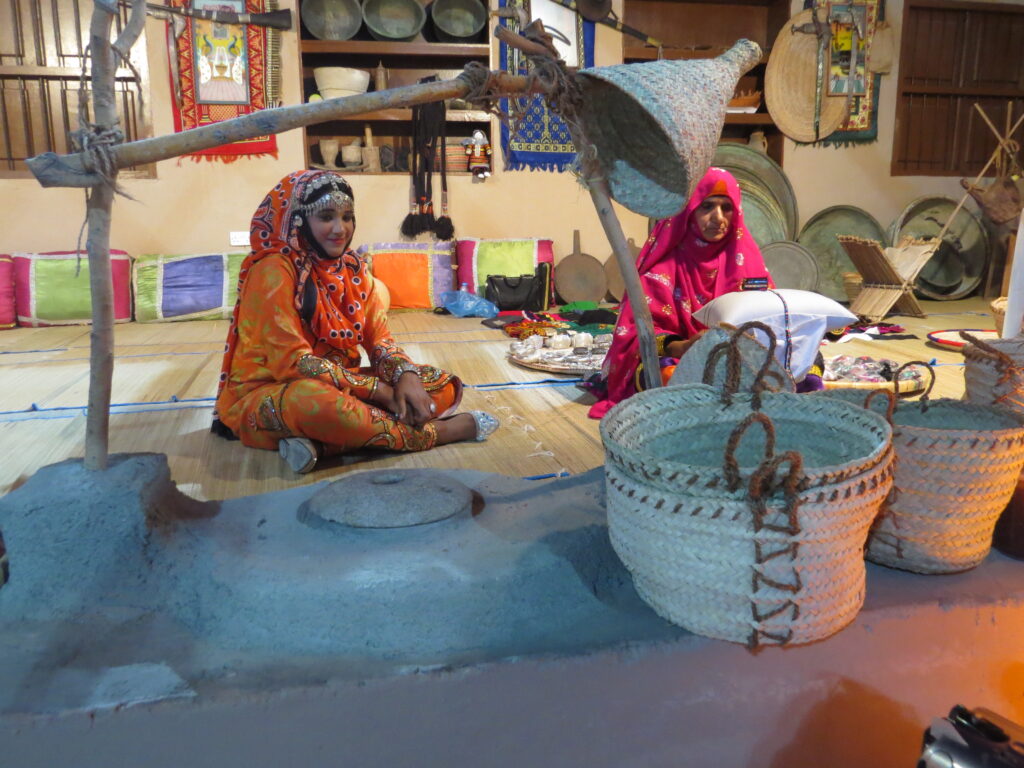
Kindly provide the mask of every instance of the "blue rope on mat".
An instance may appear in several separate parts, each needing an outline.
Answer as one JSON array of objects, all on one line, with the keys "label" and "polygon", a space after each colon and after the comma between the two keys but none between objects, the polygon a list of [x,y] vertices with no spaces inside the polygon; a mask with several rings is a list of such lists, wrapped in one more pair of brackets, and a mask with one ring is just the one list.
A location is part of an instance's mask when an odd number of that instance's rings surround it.
[{"label": "blue rope on mat", "polygon": [[463,384],[467,388],[490,391],[509,389],[521,389],[566,386],[571,386],[583,380],[580,378],[574,378],[572,379],[546,379],[533,382],[523,382],[513,381],[482,384]]},{"label": "blue rope on mat", "polygon": [[572,474],[566,471],[560,471],[562,472],[525,476],[521,479],[528,480],[539,480],[563,477],[567,477]]},{"label": "blue rope on mat", "polygon": [[[214,354],[214,351],[204,351],[200,352],[172,352],[150,353],[140,353],[128,355],[114,355],[115,360],[132,358],[153,357],[165,357],[191,355],[207,355]],[[31,365],[62,363],[81,361],[88,361],[90,357],[81,357],[77,358],[63,358],[47,360],[42,360],[20,365]],[[0,363],[0,366],[8,366],[19,365],[17,362],[10,363]],[[43,351],[61,351],[59,350],[40,350]]]},{"label": "blue rope on mat", "polygon": [[[186,403],[202,403],[216,401],[215,397],[182,398],[172,395],[170,399],[162,401],[149,401],[118,403],[111,403],[109,408],[129,408],[138,406],[163,405]],[[0,416],[19,414],[61,411],[85,411],[88,407],[83,405],[71,406],[59,406],[41,407],[36,403],[31,403],[28,408],[19,410],[0,411]]]},{"label": "blue rope on mat", "polygon": [[0,351],[0,355],[17,354],[26,354],[43,353],[52,352],[67,351],[71,348],[54,348],[52,349],[24,350],[8,350]]},{"label": "blue rope on mat", "polygon": [[[51,409],[44,409],[8,412],[0,412],[0,423],[5,423],[35,420],[68,419],[87,415],[87,407],[62,407]],[[122,415],[163,411],[170,411],[190,409],[212,409],[214,405],[205,403],[179,403],[160,408],[132,408],[128,406],[112,406],[109,412],[110,415]]]}]

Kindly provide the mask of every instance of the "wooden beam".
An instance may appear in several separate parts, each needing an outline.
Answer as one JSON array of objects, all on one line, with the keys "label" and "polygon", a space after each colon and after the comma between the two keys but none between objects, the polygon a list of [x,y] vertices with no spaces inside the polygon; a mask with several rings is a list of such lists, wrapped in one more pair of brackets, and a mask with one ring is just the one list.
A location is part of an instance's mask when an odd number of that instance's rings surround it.
[{"label": "wooden beam", "polygon": [[[112,160],[117,169],[147,164],[246,139],[275,134],[325,121],[347,119],[388,108],[404,107],[466,96],[472,87],[465,79],[456,78],[432,83],[411,85],[389,90],[327,100],[320,102],[258,111],[238,118],[173,134],[117,145],[112,149]],[[26,160],[26,165],[43,187],[92,187],[102,183],[102,177],[87,166],[81,153],[62,155],[49,152]],[[494,77],[495,96],[528,93],[527,77],[496,73]],[[539,80],[534,82],[529,92],[543,93],[543,85]]]}]

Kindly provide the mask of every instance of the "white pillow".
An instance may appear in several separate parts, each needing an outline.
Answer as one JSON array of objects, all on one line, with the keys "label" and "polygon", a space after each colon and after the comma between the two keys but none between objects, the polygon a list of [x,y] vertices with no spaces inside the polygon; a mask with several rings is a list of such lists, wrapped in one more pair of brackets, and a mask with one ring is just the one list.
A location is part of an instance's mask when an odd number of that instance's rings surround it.
[{"label": "white pillow", "polygon": [[[777,337],[776,357],[790,372],[796,381],[801,381],[811,367],[826,332],[844,327],[856,321],[857,317],[836,301],[814,292],[792,289],[776,289],[765,291],[741,291],[725,294],[712,300],[694,314],[694,318],[709,328],[725,323],[735,326],[751,321],[760,321],[772,329]],[[761,341],[767,343],[764,332],[754,331]],[[787,345],[787,329],[791,343]]]}]

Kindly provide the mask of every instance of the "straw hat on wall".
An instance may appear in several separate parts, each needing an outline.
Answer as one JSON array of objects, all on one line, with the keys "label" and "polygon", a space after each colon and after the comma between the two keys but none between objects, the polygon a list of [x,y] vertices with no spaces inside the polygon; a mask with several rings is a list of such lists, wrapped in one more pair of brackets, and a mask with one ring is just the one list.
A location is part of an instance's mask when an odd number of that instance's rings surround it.
[{"label": "straw hat on wall", "polygon": [[[793,16],[783,27],[776,39],[770,55],[765,75],[765,97],[768,109],[777,127],[791,139],[801,142],[812,142],[816,140],[814,128],[815,96],[817,88],[817,62],[818,40],[814,34],[795,32],[791,28],[812,22],[812,9],[807,9]],[[847,100],[845,96],[828,96],[826,82],[829,72],[828,52],[826,48],[822,81],[819,85],[822,89],[818,140],[824,139],[839,128],[847,119]]]}]

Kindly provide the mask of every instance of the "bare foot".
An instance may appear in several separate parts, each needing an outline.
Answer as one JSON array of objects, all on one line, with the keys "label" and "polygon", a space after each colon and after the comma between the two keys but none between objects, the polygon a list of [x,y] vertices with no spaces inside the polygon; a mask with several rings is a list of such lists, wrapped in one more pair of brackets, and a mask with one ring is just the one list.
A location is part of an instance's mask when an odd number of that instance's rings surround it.
[{"label": "bare foot", "polygon": [[477,429],[475,420],[470,413],[461,413],[445,419],[438,419],[433,422],[436,428],[437,434],[436,444],[440,445],[472,439],[476,437]]}]

